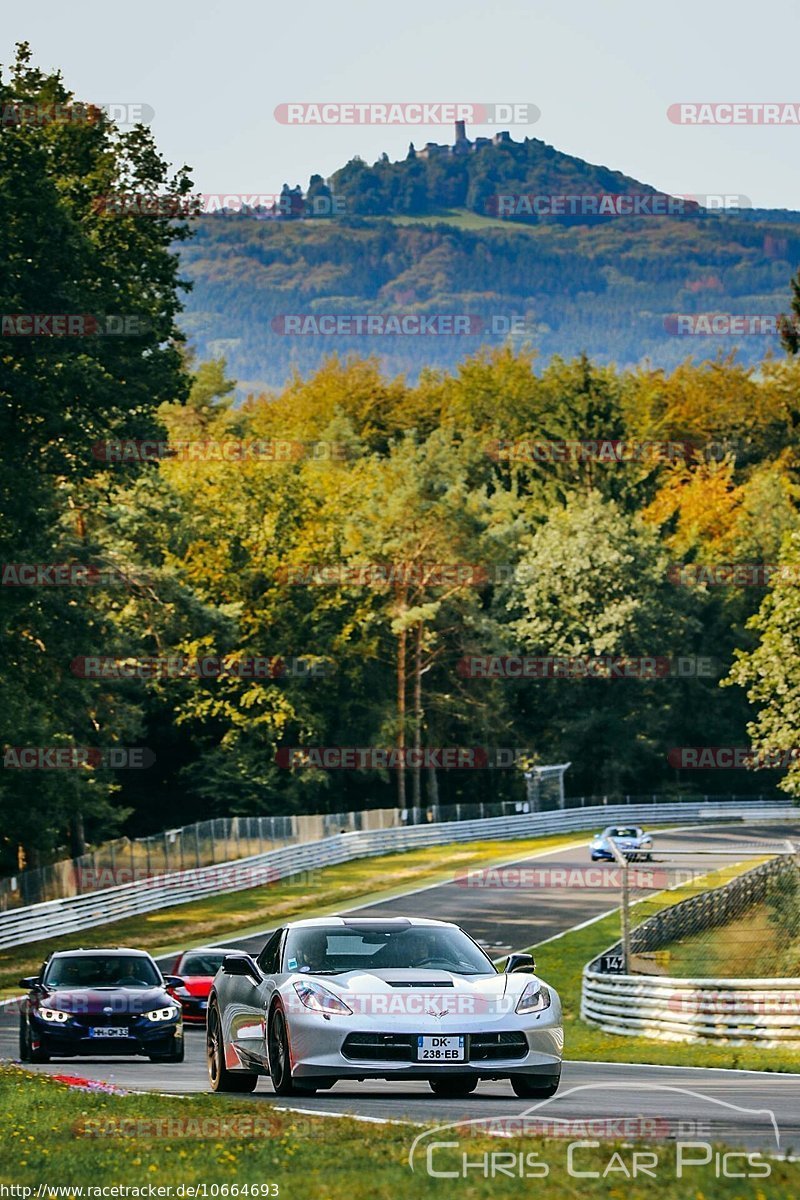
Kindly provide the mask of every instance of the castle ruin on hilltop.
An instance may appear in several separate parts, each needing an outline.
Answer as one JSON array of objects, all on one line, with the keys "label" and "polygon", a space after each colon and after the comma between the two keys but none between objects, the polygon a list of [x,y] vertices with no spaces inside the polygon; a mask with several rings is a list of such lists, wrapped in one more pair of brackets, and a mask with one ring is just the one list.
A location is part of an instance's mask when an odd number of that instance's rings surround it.
[{"label": "castle ruin on hilltop", "polygon": [[412,142],[409,148],[409,158],[416,158],[428,159],[436,156],[468,154],[492,145],[498,145],[511,142],[510,132],[506,131],[498,132],[492,137],[478,137],[472,141],[466,137],[466,122],[462,120],[455,122],[455,142],[451,145],[443,145],[432,142],[426,143],[424,147],[416,151]]}]

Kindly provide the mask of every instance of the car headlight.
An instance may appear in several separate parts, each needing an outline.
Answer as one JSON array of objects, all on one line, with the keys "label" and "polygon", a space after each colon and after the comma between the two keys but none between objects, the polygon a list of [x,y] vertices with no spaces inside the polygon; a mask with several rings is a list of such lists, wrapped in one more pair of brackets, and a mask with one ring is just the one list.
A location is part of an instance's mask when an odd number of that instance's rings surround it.
[{"label": "car headlight", "polygon": [[516,1006],[516,1013],[531,1013],[544,1010],[551,1006],[552,999],[550,990],[544,985],[531,981],[526,987]]},{"label": "car headlight", "polygon": [[69,1020],[71,1014],[64,1012],[48,1008],[38,1008],[38,1016],[46,1021],[56,1023],[64,1023]]},{"label": "car headlight", "polygon": [[603,839],[595,838],[591,844],[592,848],[603,848],[605,844]]},{"label": "car headlight", "polygon": [[173,1019],[178,1015],[179,1010],[175,1005],[152,1010],[141,1014],[147,1019],[152,1022],[167,1021]]},{"label": "car headlight", "polygon": [[652,845],[652,839],[648,836],[644,836],[640,841],[640,845],[644,846],[648,846]]},{"label": "car headlight", "polygon": [[313,1011],[325,1014],[352,1015],[353,1010],[336,995],[320,985],[308,982],[310,983],[295,983],[294,988],[302,1004]]}]

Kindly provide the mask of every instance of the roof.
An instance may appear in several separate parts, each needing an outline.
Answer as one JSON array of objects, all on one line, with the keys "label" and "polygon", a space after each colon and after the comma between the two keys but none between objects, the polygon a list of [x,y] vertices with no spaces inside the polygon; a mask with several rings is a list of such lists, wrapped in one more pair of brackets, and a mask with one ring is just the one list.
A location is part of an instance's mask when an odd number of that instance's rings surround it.
[{"label": "roof", "polygon": [[114,947],[80,948],[68,950],[58,950],[53,952],[51,957],[69,957],[92,956],[107,954],[113,955],[117,954],[121,954],[146,958],[152,958],[148,951],[126,947],[118,946]]},{"label": "roof", "polygon": [[340,926],[338,927],[381,928],[395,926],[400,929],[412,926],[453,927],[453,923],[428,918],[412,916],[408,917],[398,916],[376,917],[361,916],[353,913],[328,917],[310,918],[287,922],[285,927],[289,929]]}]

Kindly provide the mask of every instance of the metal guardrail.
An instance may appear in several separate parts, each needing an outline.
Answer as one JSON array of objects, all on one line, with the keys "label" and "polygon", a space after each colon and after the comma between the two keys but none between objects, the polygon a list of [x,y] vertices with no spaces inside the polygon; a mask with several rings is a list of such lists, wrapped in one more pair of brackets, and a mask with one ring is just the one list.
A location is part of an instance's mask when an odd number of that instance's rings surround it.
[{"label": "metal guardrail", "polygon": [[731,818],[768,819],[797,818],[799,810],[782,804],[690,804],[680,802],[657,805],[603,805],[592,808],[554,811],[339,834],[320,840],[291,846],[218,865],[168,873],[81,896],[51,901],[0,913],[0,949],[38,941],[91,928],[201,898],[261,886],[304,872],[356,859],[428,846],[485,839],[513,839],[589,829],[616,820],[698,821]]},{"label": "metal guardrail", "polygon": [[[800,978],[680,978],[661,975],[612,974],[602,970],[603,959],[613,960],[621,954],[620,942],[592,960],[582,972],[581,1018],[609,1033],[674,1041],[700,1041],[714,1039],[730,1043],[762,1045],[766,1047],[800,1045]],[[788,869],[798,869],[788,854],[751,870],[724,885],[665,909],[638,926],[631,934],[631,949],[635,954],[657,949],[678,937],[722,924],[765,897],[769,879]]]},{"label": "metal guardrail", "polygon": [[[301,813],[273,816],[237,816],[219,817],[137,838],[120,838],[98,845],[81,856],[18,870],[0,879],[0,912],[103,890],[153,876],[244,859],[289,845],[319,840],[335,834],[454,821],[615,804],[636,805],[666,803],[724,803],[743,801],[753,804],[783,802],[778,795],[688,795],[678,796],[644,795],[563,797],[563,774],[555,791],[546,781],[531,788],[528,800],[499,800],[404,808],[368,808],[348,812]],[[563,767],[538,767],[537,773],[561,772]]]},{"label": "metal guardrail", "polygon": [[662,976],[605,975],[588,971],[584,972],[581,1017],[609,1033],[677,1041],[699,1041],[710,1039],[772,1046],[800,1044],[800,984],[797,978],[743,979],[679,979]]}]

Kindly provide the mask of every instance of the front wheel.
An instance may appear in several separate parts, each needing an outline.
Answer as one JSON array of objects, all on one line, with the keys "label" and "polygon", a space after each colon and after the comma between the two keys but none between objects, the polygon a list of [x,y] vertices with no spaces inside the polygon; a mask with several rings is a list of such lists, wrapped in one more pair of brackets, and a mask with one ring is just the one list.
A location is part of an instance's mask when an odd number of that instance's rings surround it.
[{"label": "front wheel", "polygon": [[271,1016],[268,1029],[268,1064],[274,1090],[277,1095],[312,1095],[320,1088],[326,1088],[333,1085],[334,1080],[330,1081],[326,1078],[299,1082],[292,1077],[287,1026],[283,1010],[276,1006]]},{"label": "front wheel", "polygon": [[22,1013],[20,1017],[19,1040],[19,1053],[20,1061],[26,1063],[46,1063],[50,1061],[50,1055],[42,1049],[33,1049],[32,1040],[29,1020]]},{"label": "front wheel", "polygon": [[467,1076],[445,1076],[440,1078],[430,1079],[428,1083],[435,1096],[446,1098],[458,1098],[467,1096],[477,1088],[478,1079]]},{"label": "front wheel", "polygon": [[170,1052],[166,1055],[154,1054],[149,1055],[150,1061],[156,1063],[176,1063],[183,1062],[185,1058],[185,1046],[183,1038],[175,1040]]},{"label": "front wheel", "polygon": [[249,1073],[229,1071],[225,1065],[221,1022],[217,1006],[208,1009],[206,1046],[208,1071],[211,1090],[217,1092],[250,1093],[255,1089],[259,1076]]},{"label": "front wheel", "polygon": [[517,1074],[511,1076],[511,1085],[516,1095],[521,1098],[533,1098],[546,1099],[555,1095],[560,1085],[560,1075],[553,1077]]}]

